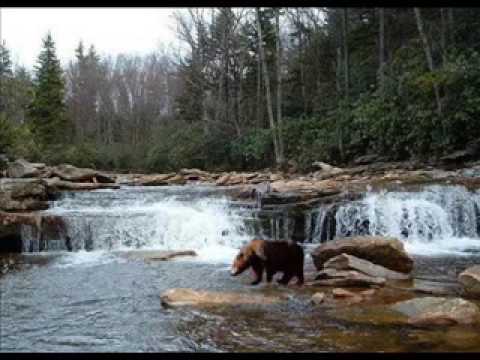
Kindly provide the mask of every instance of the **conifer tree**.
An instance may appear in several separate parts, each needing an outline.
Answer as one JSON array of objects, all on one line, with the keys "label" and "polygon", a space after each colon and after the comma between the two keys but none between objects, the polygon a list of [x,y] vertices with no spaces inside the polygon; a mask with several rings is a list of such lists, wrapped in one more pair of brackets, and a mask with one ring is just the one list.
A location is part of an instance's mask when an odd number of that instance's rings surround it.
[{"label": "conifer tree", "polygon": [[65,135],[67,134],[67,120],[65,112],[64,93],[65,86],[61,66],[56,54],[55,44],[49,31],[43,41],[43,47],[38,58],[38,64],[35,68],[36,76],[34,82],[34,97],[30,109],[30,115],[32,120],[33,130],[38,139],[43,146],[62,143],[66,141]]}]

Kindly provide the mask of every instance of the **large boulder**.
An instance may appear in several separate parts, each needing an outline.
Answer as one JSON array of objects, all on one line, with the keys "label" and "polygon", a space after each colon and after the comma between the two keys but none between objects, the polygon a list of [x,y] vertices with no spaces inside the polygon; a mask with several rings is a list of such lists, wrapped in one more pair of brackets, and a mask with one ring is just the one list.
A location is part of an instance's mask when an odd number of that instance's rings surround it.
[{"label": "large boulder", "polygon": [[466,270],[459,274],[458,279],[463,286],[465,293],[475,296],[480,296],[480,265],[476,265],[466,269]]},{"label": "large boulder", "polygon": [[343,253],[334,257],[325,262],[324,268],[329,268],[339,270],[355,270],[370,276],[383,278],[393,280],[405,280],[410,279],[410,276],[407,274],[394,271],[386,268],[380,265],[376,265],[369,261],[355,257],[355,256]]},{"label": "large boulder", "polygon": [[235,305],[258,304],[268,305],[276,303],[280,301],[281,297],[266,296],[258,294],[225,292],[204,291],[185,288],[176,288],[165,291],[161,296],[161,303],[163,307],[196,306]]},{"label": "large boulder", "polygon": [[408,324],[423,326],[434,325],[452,325],[463,324],[467,325],[477,323],[480,318],[480,311],[477,305],[469,301],[459,298],[435,297],[422,297],[396,303],[390,308],[408,317]]},{"label": "large boulder", "polygon": [[45,169],[45,164],[41,163],[31,163],[23,159],[18,159],[8,164],[7,171],[7,176],[11,178],[26,178],[39,177]]},{"label": "large boulder", "polygon": [[311,254],[315,267],[320,271],[323,267],[325,262],[334,257],[343,253],[355,256],[372,262],[373,263],[398,272],[409,273],[413,268],[413,260],[406,252],[402,243],[399,239],[377,236],[360,236],[356,237],[340,238],[321,245],[314,249]]},{"label": "large boulder", "polygon": [[0,180],[0,210],[11,211],[16,211],[39,210],[46,209],[48,208],[47,195],[47,189],[45,183],[40,179],[19,179],[5,178]]}]

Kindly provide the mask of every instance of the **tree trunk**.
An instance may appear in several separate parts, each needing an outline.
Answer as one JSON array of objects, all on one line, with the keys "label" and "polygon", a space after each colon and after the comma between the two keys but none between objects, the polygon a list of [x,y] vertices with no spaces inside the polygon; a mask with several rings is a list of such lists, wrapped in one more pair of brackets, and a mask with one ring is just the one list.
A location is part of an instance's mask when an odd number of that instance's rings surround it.
[{"label": "tree trunk", "polygon": [[301,91],[303,102],[303,111],[305,115],[307,112],[307,101],[305,81],[304,56],[304,45],[303,41],[302,30],[300,26],[301,22],[300,21],[300,14],[298,8],[296,14],[297,15],[296,19],[299,42],[299,51],[300,75],[301,87]]},{"label": "tree trunk", "polygon": [[450,46],[454,46],[455,45],[454,38],[454,21],[453,8],[448,8],[447,15],[448,19],[449,37],[450,42]]},{"label": "tree trunk", "polygon": [[[421,15],[420,9],[415,7],[414,9],[418,30],[422,41],[429,69],[432,73],[434,71],[434,67],[433,60],[430,47],[424,28],[423,21]],[[433,87],[436,101],[437,111],[440,117],[442,114],[442,109],[440,97],[440,92],[438,84],[434,83]]]},{"label": "tree trunk", "polygon": [[385,38],[384,27],[384,8],[378,8],[379,14],[379,87],[382,98],[385,96],[385,75],[384,71],[385,61],[385,46],[384,42]]},{"label": "tree trunk", "polygon": [[270,89],[270,83],[268,74],[268,70],[263,47],[263,41],[261,25],[260,16],[260,9],[256,7],[256,16],[259,41],[260,58],[261,60],[265,85],[268,117],[270,125],[272,131],[274,150],[276,165],[279,166],[280,164],[279,144],[278,143],[277,131],[273,115],[272,104]]},{"label": "tree trunk", "polygon": [[284,166],[284,147],[282,131],[283,126],[282,115],[282,93],[281,64],[281,45],[280,40],[279,19],[279,15],[280,9],[276,7],[275,12],[275,29],[276,35],[275,39],[276,47],[276,56],[277,94],[277,99],[276,103],[277,107],[277,130],[279,150],[279,157],[278,161],[280,166]]},{"label": "tree trunk", "polygon": [[263,128],[263,118],[261,110],[262,103],[261,98],[262,91],[261,74],[261,68],[260,47],[260,41],[258,41],[258,48],[257,69],[257,94],[256,98],[257,102],[256,110],[257,116],[257,127],[259,128]]},{"label": "tree trunk", "polygon": [[347,8],[343,8],[342,25],[342,37],[344,56],[344,80],[345,92],[344,94],[346,99],[348,100],[349,96],[350,80],[349,57],[348,40],[347,42],[348,32],[348,12]]},{"label": "tree trunk", "polygon": [[446,55],[447,47],[446,42],[447,24],[446,19],[445,8],[440,8],[440,21],[441,29],[440,34],[441,38],[440,40],[441,44],[442,56],[442,64],[443,66],[446,62]]},{"label": "tree trunk", "polygon": [[[341,73],[342,61],[341,48],[337,46],[337,52],[336,75],[336,86],[338,97],[340,98],[342,94],[341,93],[341,88],[340,77]],[[343,137],[340,120],[337,116],[336,123],[336,131],[338,147],[342,158],[342,160],[344,156],[343,145]]]}]

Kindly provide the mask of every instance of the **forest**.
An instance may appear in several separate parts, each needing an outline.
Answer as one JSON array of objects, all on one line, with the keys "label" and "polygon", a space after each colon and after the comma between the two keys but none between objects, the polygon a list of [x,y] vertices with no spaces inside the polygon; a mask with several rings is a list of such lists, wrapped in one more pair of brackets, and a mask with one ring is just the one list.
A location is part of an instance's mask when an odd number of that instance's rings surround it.
[{"label": "forest", "polygon": [[94,44],[79,43],[72,61],[63,68],[57,56],[53,34],[46,34],[33,72],[10,60],[16,45],[2,42],[0,50],[0,153],[12,158],[22,157],[30,161],[54,164],[69,163],[78,166],[120,171],[165,172],[187,167],[208,170],[251,170],[292,166],[307,170],[315,160],[338,165],[348,164],[363,156],[392,161],[408,160],[433,161],[479,141],[480,132],[480,8],[299,8],[180,8],[174,12],[177,41],[183,51],[163,49],[144,56],[128,54],[101,57]]}]

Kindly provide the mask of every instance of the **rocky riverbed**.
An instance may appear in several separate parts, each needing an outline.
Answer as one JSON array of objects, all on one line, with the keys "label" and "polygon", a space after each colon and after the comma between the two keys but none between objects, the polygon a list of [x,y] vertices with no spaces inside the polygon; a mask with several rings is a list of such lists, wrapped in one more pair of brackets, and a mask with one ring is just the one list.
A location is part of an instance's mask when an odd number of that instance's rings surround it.
[{"label": "rocky riverbed", "polygon": [[[0,181],[0,242],[19,245],[5,248],[11,253],[2,257],[0,266],[6,325],[2,350],[131,351],[183,350],[214,351],[480,351],[479,314],[479,258],[473,242],[477,236],[476,203],[462,205],[462,200],[475,193],[479,183],[477,163],[467,164],[462,168],[436,168],[410,163],[379,163],[343,169],[316,162],[314,171],[303,175],[295,172],[210,173],[196,169],[186,169],[170,174],[114,174],[64,165],[55,167],[18,160],[9,165]],[[272,239],[290,238],[306,243],[306,283],[304,287],[271,285],[249,286],[249,275],[231,279],[229,269],[233,250],[259,232],[257,225]],[[380,210],[367,201],[348,207],[363,197],[366,191],[422,191],[432,184],[452,186],[454,197],[433,203],[442,188],[423,194],[416,203],[396,195],[402,205],[393,202],[394,212],[381,215],[376,224],[372,216]],[[408,235],[418,236],[435,251],[437,237],[446,237],[450,241],[465,241],[472,250],[464,254],[419,256],[408,252],[412,245]],[[382,217],[399,215],[399,230],[385,228]],[[364,228],[395,232],[395,236],[361,236]],[[213,260],[214,253],[226,250],[229,254]],[[450,207],[455,219],[440,213]],[[256,224],[251,230],[246,225],[250,220]],[[446,249],[455,254],[455,243]],[[308,244],[314,236],[318,244]],[[355,219],[351,226],[344,221]]]}]

